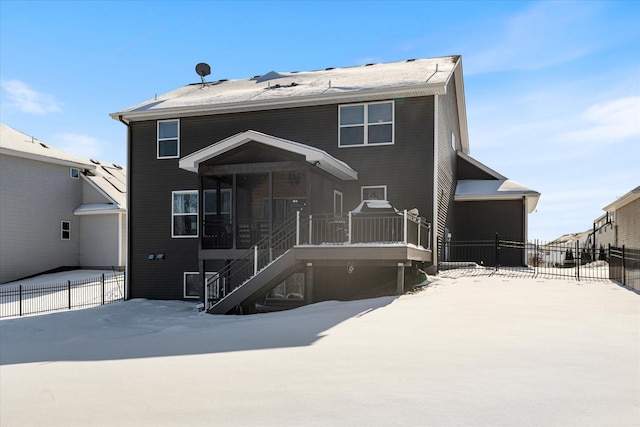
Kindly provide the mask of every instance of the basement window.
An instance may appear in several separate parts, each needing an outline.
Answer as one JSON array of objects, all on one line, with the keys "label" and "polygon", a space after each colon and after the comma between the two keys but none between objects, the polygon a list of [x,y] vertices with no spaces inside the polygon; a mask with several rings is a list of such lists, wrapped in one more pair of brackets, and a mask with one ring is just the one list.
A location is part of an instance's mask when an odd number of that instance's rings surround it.
[{"label": "basement window", "polygon": [[[186,299],[196,299],[200,297],[200,293],[202,288],[201,279],[199,272],[185,272],[183,282],[183,297]],[[205,275],[206,279],[213,277],[217,273],[213,272],[206,272]]]}]

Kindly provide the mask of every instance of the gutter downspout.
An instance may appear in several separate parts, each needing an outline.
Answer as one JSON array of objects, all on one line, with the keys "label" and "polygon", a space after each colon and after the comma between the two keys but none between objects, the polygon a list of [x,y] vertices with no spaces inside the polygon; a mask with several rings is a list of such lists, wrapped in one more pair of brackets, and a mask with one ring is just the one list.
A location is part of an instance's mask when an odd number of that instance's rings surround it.
[{"label": "gutter downspout", "polygon": [[129,167],[131,156],[130,157],[131,147],[131,129],[130,122],[125,121],[122,115],[119,115],[118,120],[124,124],[127,128],[127,135],[126,164],[127,169],[126,180],[126,201],[127,205],[126,214],[126,230],[125,237],[126,241],[125,245],[126,249],[125,260],[125,291],[124,289],[125,300],[129,300],[131,297],[131,279],[129,266],[131,265],[131,250],[130,246],[131,226],[130,216],[131,198],[131,175]]},{"label": "gutter downspout", "polygon": [[432,228],[432,255],[434,271],[433,274],[438,271],[438,264],[439,248],[437,244],[438,240],[439,224],[438,225],[439,209],[438,173],[439,155],[438,149],[439,143],[438,123],[439,119],[439,96],[434,94],[433,141],[433,188],[432,192],[433,204],[432,209],[433,213]]}]

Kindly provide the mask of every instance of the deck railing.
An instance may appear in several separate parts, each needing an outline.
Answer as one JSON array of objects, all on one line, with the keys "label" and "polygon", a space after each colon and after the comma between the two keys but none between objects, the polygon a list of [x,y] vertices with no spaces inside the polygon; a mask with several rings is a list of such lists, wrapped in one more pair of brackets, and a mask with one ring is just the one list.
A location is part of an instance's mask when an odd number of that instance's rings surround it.
[{"label": "deck railing", "polygon": [[398,243],[403,244],[412,244],[427,249],[431,249],[431,226],[422,218],[411,215],[406,211],[401,212],[379,214],[375,213],[362,213],[354,214],[350,212],[345,215],[328,214],[301,216],[298,221],[297,244],[308,244],[312,245],[327,244],[371,244],[375,243],[388,244]]},{"label": "deck railing", "polygon": [[255,275],[288,250],[297,245],[332,245],[367,244],[412,244],[425,249],[431,249],[431,226],[424,219],[411,215],[407,211],[381,214],[376,213],[320,214],[304,216],[298,211],[296,215],[275,228],[273,232],[259,241],[240,257],[232,261],[205,282],[205,305],[207,309]]}]

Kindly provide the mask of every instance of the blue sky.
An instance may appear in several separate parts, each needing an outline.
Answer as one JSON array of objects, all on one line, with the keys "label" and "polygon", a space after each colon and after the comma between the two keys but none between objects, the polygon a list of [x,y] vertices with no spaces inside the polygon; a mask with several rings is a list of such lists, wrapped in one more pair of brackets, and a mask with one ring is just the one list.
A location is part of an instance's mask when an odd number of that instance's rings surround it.
[{"label": "blue sky", "polygon": [[195,63],[208,62],[212,68],[210,79],[238,79],[275,71],[307,70],[460,54],[463,60],[471,155],[500,173],[542,193],[536,212],[529,216],[529,237],[548,241],[562,234],[587,230],[608,204],[640,184],[640,1],[543,1],[539,2],[373,1],[338,2],[324,1],[243,2],[169,1],[22,1],[0,0],[0,116],[2,123],[71,153],[125,165],[126,128],[107,115],[199,79],[194,70]]}]

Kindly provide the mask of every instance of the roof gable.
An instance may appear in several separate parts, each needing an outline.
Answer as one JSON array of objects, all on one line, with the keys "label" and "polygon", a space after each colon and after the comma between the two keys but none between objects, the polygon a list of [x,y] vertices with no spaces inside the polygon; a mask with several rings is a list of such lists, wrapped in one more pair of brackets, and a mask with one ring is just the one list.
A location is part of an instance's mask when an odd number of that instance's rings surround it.
[{"label": "roof gable", "polygon": [[331,156],[323,150],[293,141],[287,140],[251,130],[248,130],[208,146],[180,159],[179,166],[182,169],[197,173],[200,165],[217,156],[222,155],[251,142],[255,142],[303,156],[306,161],[331,174],[343,180],[356,180],[358,175],[354,170],[345,163]]}]

